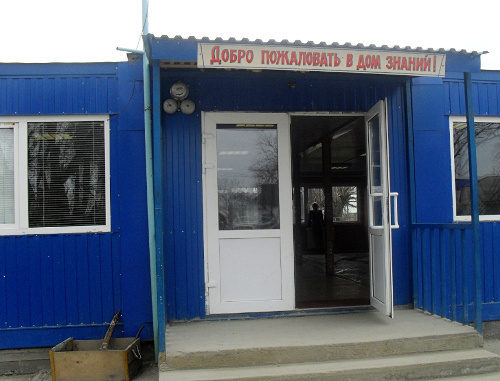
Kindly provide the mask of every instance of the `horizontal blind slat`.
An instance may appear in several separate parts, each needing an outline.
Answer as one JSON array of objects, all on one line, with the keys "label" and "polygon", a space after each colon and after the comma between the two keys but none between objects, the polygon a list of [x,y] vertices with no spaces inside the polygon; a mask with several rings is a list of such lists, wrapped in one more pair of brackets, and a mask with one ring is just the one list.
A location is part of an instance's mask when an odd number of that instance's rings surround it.
[{"label": "horizontal blind slat", "polygon": [[106,225],[104,122],[86,122],[66,122],[28,123],[29,201],[29,227],[40,227]]}]

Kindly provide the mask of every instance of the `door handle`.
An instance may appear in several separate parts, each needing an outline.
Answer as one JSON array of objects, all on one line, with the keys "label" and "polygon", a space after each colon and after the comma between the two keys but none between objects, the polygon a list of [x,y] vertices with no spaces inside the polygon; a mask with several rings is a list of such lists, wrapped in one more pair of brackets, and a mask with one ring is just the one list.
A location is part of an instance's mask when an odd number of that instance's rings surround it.
[{"label": "door handle", "polygon": [[391,229],[397,229],[399,228],[398,211],[398,198],[399,194],[396,192],[390,192],[389,195],[390,199],[392,196],[394,199],[394,206],[393,210],[394,220],[394,224],[391,218]]}]

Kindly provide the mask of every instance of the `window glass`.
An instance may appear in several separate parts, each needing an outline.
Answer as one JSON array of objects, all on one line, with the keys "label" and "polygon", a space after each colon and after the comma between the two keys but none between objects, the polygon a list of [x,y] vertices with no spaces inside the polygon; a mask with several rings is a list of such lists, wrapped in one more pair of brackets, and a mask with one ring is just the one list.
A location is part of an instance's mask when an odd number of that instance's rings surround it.
[{"label": "window glass", "polygon": [[357,200],[357,187],[353,186],[332,186],[333,204],[333,222],[354,222],[358,221]]},{"label": "window glass", "polygon": [[80,122],[62,122],[28,123],[28,201],[29,227],[49,227],[106,225],[105,155],[104,122],[84,121]]},{"label": "window glass", "polygon": [[15,224],[15,193],[14,170],[14,127],[6,127],[0,123],[0,224]]},{"label": "window glass", "polygon": [[371,153],[369,159],[370,159],[369,163],[371,170],[371,193],[379,193],[382,191],[381,186],[382,182],[381,163],[381,153],[380,130],[380,122],[378,116],[376,116],[368,121],[370,149]]},{"label": "window glass", "polygon": [[277,126],[273,124],[269,125],[257,125],[219,124],[217,128],[217,158],[219,225],[220,230],[276,229],[280,228],[278,181],[278,151]]},{"label": "window glass", "polygon": [[[333,222],[358,222],[358,186],[345,185],[347,186],[332,186],[332,192]],[[305,199],[301,201],[303,210],[302,215],[305,216],[310,215],[310,211],[313,210],[313,206],[314,202],[318,205],[318,209],[324,213],[325,207],[325,200],[323,188],[315,187],[307,188],[307,205],[304,205]],[[303,216],[302,221],[307,223]]]},{"label": "window glass", "polygon": [[[500,215],[500,123],[480,122],[475,121],[475,128],[477,161],[479,204],[479,211],[481,215]],[[454,155],[455,173],[456,211],[456,216],[466,216],[471,214],[469,164],[467,140],[467,127],[465,122],[453,122]]]}]

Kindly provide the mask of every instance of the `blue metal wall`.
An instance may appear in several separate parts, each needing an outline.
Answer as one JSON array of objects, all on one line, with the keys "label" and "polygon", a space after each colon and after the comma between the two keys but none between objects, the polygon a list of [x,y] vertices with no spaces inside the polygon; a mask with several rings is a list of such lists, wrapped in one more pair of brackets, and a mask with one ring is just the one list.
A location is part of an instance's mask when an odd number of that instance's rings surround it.
[{"label": "blue metal wall", "polygon": [[0,348],[52,346],[71,336],[77,339],[102,338],[114,314],[118,309],[122,310],[119,329],[115,330],[115,336],[135,336],[139,327],[145,323],[142,339],[152,339],[152,324],[145,186],[142,63],[133,64],[0,64],[0,116],[41,115],[110,114],[111,210],[112,232],[96,234],[32,235],[0,237]]},{"label": "blue metal wall", "polygon": [[[197,110],[193,115],[174,114],[170,115],[162,114],[164,131],[165,169],[165,207],[167,214],[165,218],[166,260],[167,315],[169,320],[205,317],[202,205],[201,156],[201,111],[241,111],[264,112],[325,111],[367,111],[380,99],[388,97],[391,162],[391,189],[400,193],[400,229],[394,232],[394,274],[395,304],[400,305],[412,303],[407,160],[405,122],[404,78],[392,78],[384,76],[353,75],[337,75],[316,73],[266,72],[261,73],[216,71],[195,72],[169,70],[162,73],[162,99],[169,97],[169,87],[179,79],[190,86],[189,98],[196,102]],[[289,86],[290,81],[294,81],[294,86]]]},{"label": "blue metal wall", "polygon": [[[453,210],[451,160],[449,121],[449,115],[465,115],[465,100],[463,80],[463,73],[449,73],[445,79],[413,79],[413,113],[417,218],[418,224],[441,224],[453,222]],[[417,286],[415,290],[415,305],[420,308],[447,317],[468,322],[474,320],[473,307],[474,290],[471,233],[452,226],[423,225],[417,229],[416,250],[415,254],[417,269]],[[500,320],[500,281],[495,276],[500,270],[500,222],[481,222],[481,237],[483,273],[482,285],[483,291],[483,320]],[[474,110],[475,116],[500,116],[500,72],[472,73]],[[469,307],[464,310],[464,304]]]}]

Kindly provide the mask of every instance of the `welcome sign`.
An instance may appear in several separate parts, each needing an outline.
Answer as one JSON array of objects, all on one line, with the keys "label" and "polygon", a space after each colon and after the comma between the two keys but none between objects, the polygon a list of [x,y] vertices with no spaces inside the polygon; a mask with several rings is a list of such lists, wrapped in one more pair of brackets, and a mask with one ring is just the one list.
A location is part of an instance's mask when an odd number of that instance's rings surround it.
[{"label": "welcome sign", "polygon": [[198,46],[198,53],[197,66],[201,68],[268,70],[287,70],[361,73],[414,76],[445,77],[446,55],[423,52],[408,52],[373,50],[341,49],[314,47],[296,47],[272,45],[223,44],[201,43]]}]

